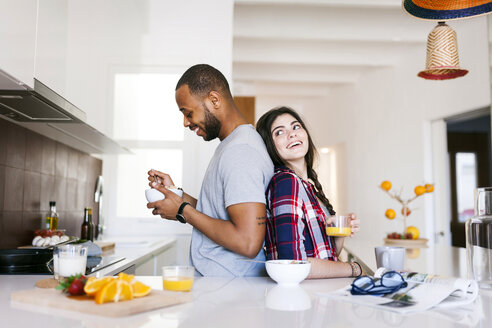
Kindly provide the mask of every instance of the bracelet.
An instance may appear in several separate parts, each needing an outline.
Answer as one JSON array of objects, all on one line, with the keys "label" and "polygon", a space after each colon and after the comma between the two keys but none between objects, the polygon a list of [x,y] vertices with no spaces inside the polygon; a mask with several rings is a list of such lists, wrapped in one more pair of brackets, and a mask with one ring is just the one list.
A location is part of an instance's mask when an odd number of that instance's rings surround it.
[{"label": "bracelet", "polygon": [[[352,272],[351,273],[351,277],[358,277],[362,275],[362,270],[361,265],[357,262],[349,262],[349,263],[351,267]],[[357,269],[358,266],[358,270]],[[358,272],[358,275],[357,273]]]}]

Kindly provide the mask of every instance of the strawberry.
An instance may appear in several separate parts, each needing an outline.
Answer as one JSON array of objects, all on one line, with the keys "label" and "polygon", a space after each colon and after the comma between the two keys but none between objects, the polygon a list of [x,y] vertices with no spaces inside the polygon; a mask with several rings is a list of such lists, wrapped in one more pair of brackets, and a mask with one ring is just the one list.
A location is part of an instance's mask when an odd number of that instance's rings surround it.
[{"label": "strawberry", "polygon": [[87,283],[87,279],[88,278],[83,275],[78,274],[78,275],[69,277],[61,280],[59,285],[55,288],[58,290],[62,290],[62,291],[71,295],[83,295],[84,293],[84,288],[86,281]]},{"label": "strawberry", "polygon": [[74,279],[68,289],[68,293],[71,295],[80,295],[84,294],[84,285],[85,285],[83,281],[78,279]]}]

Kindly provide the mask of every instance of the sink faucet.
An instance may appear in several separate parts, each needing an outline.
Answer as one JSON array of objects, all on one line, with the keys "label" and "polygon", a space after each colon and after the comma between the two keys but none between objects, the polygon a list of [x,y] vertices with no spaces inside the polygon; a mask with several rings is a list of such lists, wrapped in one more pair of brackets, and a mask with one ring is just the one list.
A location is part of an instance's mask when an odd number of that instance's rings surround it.
[{"label": "sink faucet", "polygon": [[104,231],[105,229],[104,222],[102,214],[103,198],[103,177],[99,175],[96,181],[94,195],[94,199],[97,204],[98,202],[98,224],[97,224],[95,237],[99,239],[101,239]]}]

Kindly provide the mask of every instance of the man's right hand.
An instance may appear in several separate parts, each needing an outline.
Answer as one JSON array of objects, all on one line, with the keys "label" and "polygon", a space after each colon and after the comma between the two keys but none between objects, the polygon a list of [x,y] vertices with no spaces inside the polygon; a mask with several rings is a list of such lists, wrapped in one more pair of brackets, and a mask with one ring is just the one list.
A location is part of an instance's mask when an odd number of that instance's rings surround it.
[{"label": "man's right hand", "polygon": [[[148,173],[149,186],[155,189],[159,189],[156,187],[151,185],[154,181],[158,183],[160,186],[165,187],[175,186],[174,183],[169,174],[164,173],[153,169],[151,169]],[[196,207],[197,201],[198,200],[184,192],[183,193],[182,200],[188,202],[193,206],[191,207]]]},{"label": "man's right hand", "polygon": [[154,181],[161,184],[163,186],[174,186],[173,180],[171,179],[170,175],[167,174],[153,169],[151,169],[148,173],[149,186],[152,187],[152,184]]}]

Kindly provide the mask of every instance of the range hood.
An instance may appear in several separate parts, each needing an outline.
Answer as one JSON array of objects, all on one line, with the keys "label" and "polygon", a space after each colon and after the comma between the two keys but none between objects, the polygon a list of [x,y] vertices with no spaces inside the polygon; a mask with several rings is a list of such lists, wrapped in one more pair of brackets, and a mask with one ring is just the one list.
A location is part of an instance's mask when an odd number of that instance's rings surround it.
[{"label": "range hood", "polygon": [[90,154],[127,154],[131,152],[86,123],[86,116],[84,112],[38,80],[34,78],[34,89],[0,69],[0,114],[8,120],[53,139]]}]

